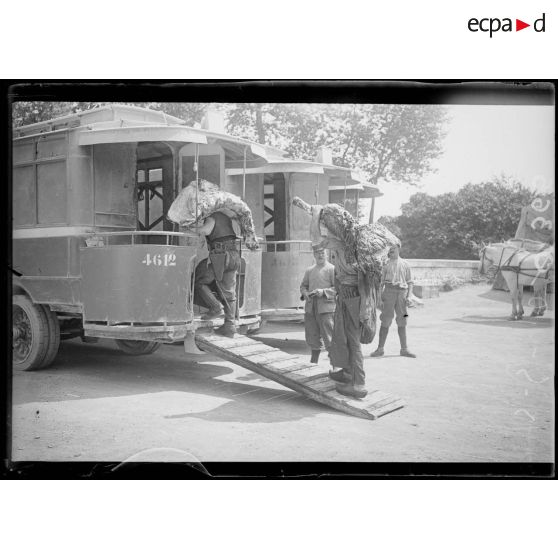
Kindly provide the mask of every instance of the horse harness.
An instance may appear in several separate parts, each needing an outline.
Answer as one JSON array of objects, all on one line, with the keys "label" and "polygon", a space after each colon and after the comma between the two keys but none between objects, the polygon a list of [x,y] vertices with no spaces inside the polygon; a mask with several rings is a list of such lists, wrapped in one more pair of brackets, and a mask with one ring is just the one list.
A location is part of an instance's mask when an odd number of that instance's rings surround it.
[{"label": "horse harness", "polygon": [[[524,271],[542,271],[538,268],[527,268],[521,269],[521,264],[532,254],[529,252],[520,260],[518,261],[517,265],[509,265],[514,256],[519,253],[522,249],[518,247],[505,262],[503,265],[501,264],[504,252],[503,249],[500,257],[500,261],[498,265],[498,271],[510,271],[516,273],[517,279],[517,286],[519,289],[519,276],[520,274],[531,277],[532,276]],[[551,267],[549,267],[543,277],[537,276],[537,278],[542,278],[546,280],[549,278]],[[484,258],[484,252],[483,255]]]}]

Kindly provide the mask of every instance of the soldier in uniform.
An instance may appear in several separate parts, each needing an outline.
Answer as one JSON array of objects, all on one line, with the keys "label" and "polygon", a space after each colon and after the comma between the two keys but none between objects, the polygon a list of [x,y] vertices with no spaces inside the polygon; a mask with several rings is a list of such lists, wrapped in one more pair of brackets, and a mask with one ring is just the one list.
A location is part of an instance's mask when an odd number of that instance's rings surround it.
[{"label": "soldier in uniform", "polygon": [[[224,308],[224,324],[215,330],[217,334],[233,337],[236,332],[235,320],[236,308],[236,288],[237,274],[241,266],[241,260],[232,219],[222,212],[216,212],[204,220],[202,226],[194,227],[197,232],[206,236],[209,253],[209,257],[201,261],[196,268],[195,277],[194,296],[208,308],[208,312],[201,319],[210,320],[222,317]],[[210,286],[215,282],[218,292],[223,302],[223,306],[212,291]]]},{"label": "soldier in uniform", "polygon": [[384,356],[384,347],[390,326],[395,315],[401,347],[399,355],[416,359],[415,354],[410,351],[407,346],[406,328],[407,322],[407,308],[413,285],[410,266],[405,260],[399,257],[399,246],[392,246],[388,252],[389,260],[382,270],[382,312],[380,316],[381,325],[379,335],[379,344],[377,349],[369,356],[376,357]]},{"label": "soldier in uniform", "polygon": [[321,350],[326,349],[329,353],[333,329],[335,304],[334,267],[328,260],[324,249],[317,244],[312,245],[315,264],[306,270],[300,288],[301,296],[305,301],[305,339],[311,350],[311,362],[317,364]]},{"label": "soldier in uniform", "polygon": [[341,394],[356,398],[364,398],[367,394],[365,387],[365,372],[363,366],[363,357],[360,339],[361,333],[361,324],[368,319],[367,313],[368,309],[364,294],[363,279],[355,264],[348,263],[345,257],[346,246],[342,241],[333,236],[326,236],[319,245],[330,250],[335,270],[335,284],[337,295],[336,307],[334,317],[334,327],[331,346],[329,351],[331,363],[337,370],[330,371],[329,376],[338,383],[336,390]]}]

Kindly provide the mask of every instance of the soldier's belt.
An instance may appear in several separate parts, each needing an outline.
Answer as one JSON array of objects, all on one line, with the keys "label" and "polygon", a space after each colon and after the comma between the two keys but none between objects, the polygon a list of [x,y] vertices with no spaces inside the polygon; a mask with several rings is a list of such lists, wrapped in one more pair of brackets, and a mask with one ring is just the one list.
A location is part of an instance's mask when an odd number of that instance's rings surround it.
[{"label": "soldier's belt", "polygon": [[210,244],[210,251],[231,250],[237,250],[238,245],[236,240],[229,240],[225,241],[216,241]]},{"label": "soldier's belt", "polygon": [[338,285],[338,293],[340,298],[344,299],[353,298],[359,296],[359,291],[357,286],[348,285],[344,285],[340,284],[342,285]]}]

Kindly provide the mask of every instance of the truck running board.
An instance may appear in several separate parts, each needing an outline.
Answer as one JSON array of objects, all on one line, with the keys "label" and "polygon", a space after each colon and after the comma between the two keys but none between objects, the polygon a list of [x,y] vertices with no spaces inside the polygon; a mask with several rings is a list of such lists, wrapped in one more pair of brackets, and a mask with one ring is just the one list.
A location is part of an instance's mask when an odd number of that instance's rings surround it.
[{"label": "truck running board", "polygon": [[328,373],[317,365],[308,363],[308,356],[292,355],[246,336],[238,335],[233,338],[218,336],[211,332],[197,331],[195,337],[196,344],[201,349],[252,371],[323,404],[354,416],[373,420],[403,407],[405,403],[399,397],[380,391],[370,391],[366,397],[359,400],[344,396],[336,391],[336,382],[330,379]]}]

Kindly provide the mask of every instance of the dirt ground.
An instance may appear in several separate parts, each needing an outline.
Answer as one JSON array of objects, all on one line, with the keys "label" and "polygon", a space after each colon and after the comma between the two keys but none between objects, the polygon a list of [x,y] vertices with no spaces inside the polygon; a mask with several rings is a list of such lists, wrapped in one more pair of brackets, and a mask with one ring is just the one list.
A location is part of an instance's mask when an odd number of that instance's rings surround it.
[{"label": "dirt ground", "polygon": [[[12,457],[14,461],[289,461],[552,462],[554,454],[554,312],[517,322],[507,321],[511,308],[506,293],[491,291],[488,285],[467,286],[425,301],[424,307],[409,310],[408,346],[418,354],[417,360],[400,357],[395,323],[389,333],[385,357],[378,359],[367,357],[377,344],[364,346],[367,386],[404,397],[406,407],[373,421],[352,417],[309,400],[250,371],[210,356],[186,357],[181,345],[166,345],[150,356],[131,357],[119,352],[111,340],[87,345],[78,340],[63,342],[58,357],[49,370],[15,373],[13,379],[12,425]],[[278,323],[265,326],[258,338],[287,352],[307,354],[302,325]]]}]

